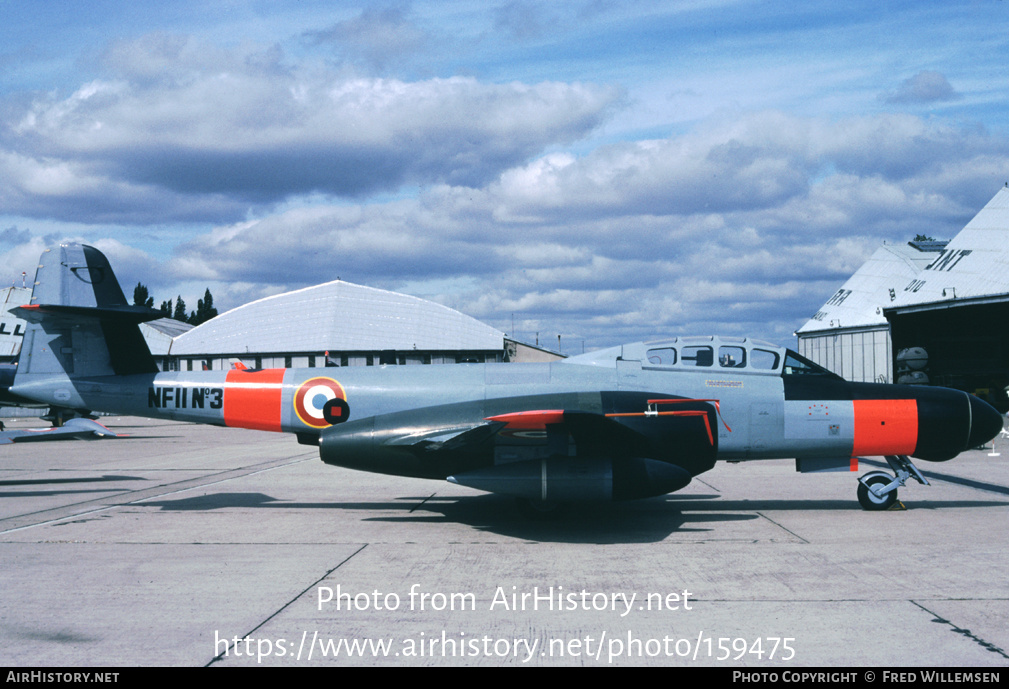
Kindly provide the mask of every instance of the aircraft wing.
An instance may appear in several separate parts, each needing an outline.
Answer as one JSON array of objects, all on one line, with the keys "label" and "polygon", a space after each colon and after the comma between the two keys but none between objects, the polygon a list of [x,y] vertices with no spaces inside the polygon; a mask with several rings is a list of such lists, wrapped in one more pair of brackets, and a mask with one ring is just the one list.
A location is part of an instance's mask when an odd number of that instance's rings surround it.
[{"label": "aircraft wing", "polygon": [[65,422],[63,426],[41,429],[29,429],[0,431],[0,445],[25,442],[36,442],[60,439],[76,439],[114,437],[121,437],[101,424],[89,419],[79,418],[74,418]]},{"label": "aircraft wing", "polygon": [[[321,436],[321,456],[328,463],[364,470],[446,479],[457,484],[524,497],[620,499],[662,494],[683,487],[697,474],[713,466],[717,453],[719,420],[716,401],[681,398],[645,393],[602,393],[596,409],[529,409],[528,399],[513,398],[517,411],[507,412],[508,399],[497,400],[492,415],[461,424],[451,424],[451,414],[426,418],[415,411],[342,424],[327,429]],[[454,405],[449,412],[465,411]]]},{"label": "aircraft wing", "polygon": [[556,455],[622,457],[643,457],[670,460],[670,447],[675,447],[676,453],[713,458],[717,450],[716,410],[711,400],[677,399],[642,399],[634,411],[602,413],[579,410],[547,409],[521,411],[490,416],[479,423],[413,428],[401,433],[390,434],[381,441],[385,446],[407,448],[422,454],[445,452],[468,453],[487,446],[543,446],[545,456]]}]

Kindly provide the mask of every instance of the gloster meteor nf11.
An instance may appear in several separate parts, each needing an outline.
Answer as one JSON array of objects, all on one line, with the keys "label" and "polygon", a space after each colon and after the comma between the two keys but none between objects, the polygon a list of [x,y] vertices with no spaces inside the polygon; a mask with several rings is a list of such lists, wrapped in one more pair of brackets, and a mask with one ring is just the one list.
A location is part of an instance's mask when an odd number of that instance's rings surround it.
[{"label": "gloster meteor nf11", "polygon": [[28,322],[19,365],[10,392],[22,398],[67,409],[109,412],[297,434],[300,442],[318,445],[323,462],[371,472],[434,479],[519,497],[535,508],[568,501],[629,499],[660,495],[681,489],[720,460],[732,462],[795,457],[798,471],[857,470],[857,456],[884,455],[894,474],[874,470],[859,479],[857,493],[863,508],[876,511],[892,505],[907,478],[928,483],[908,457],[941,462],[990,440],[1003,429],[1000,413],[975,396],[948,388],[850,383],[787,349],[751,339],[679,338],[660,343],[624,345],[555,362],[210,371],[159,373],[137,325],[161,313],[128,304],[104,254],[91,247],[69,243],[42,254],[30,304],[14,310]]}]

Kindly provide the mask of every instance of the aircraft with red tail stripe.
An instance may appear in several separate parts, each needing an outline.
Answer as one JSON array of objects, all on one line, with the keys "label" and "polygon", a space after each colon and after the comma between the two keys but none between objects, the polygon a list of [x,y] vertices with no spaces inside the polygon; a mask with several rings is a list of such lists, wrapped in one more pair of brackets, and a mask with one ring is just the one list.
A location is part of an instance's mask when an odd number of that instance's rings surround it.
[{"label": "aircraft with red tail stripe", "polygon": [[798,471],[857,471],[858,456],[883,455],[894,472],[873,471],[858,479],[858,501],[869,511],[888,508],[907,479],[928,483],[909,457],[942,462],[992,439],[1004,426],[999,412],[975,396],[945,388],[848,382],[787,349],[752,339],[678,337],[664,342],[628,344],[549,363],[472,364],[253,370],[240,365],[228,371],[159,372],[137,326],[161,313],[128,304],[105,256],[93,247],[69,243],[42,254],[30,303],[14,311],[29,324],[11,393],[32,401],[80,411],[98,411],[292,433],[303,443],[318,445],[323,462],[371,472],[434,479],[518,497],[532,511],[572,501],[643,498],[677,491],[720,460],[733,462],[795,457]]}]

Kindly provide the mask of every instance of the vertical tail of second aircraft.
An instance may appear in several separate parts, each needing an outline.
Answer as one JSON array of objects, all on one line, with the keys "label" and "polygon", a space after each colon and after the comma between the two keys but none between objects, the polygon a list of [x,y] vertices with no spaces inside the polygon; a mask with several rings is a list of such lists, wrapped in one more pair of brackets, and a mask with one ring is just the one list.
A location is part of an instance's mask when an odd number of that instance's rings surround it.
[{"label": "vertical tail of second aircraft", "polygon": [[45,251],[40,258],[30,303],[11,311],[28,322],[22,347],[15,384],[24,384],[43,378],[61,377],[76,378],[99,376],[156,373],[157,367],[139,328],[139,323],[159,318],[160,312],[144,307],[129,305],[106,257],[94,247],[78,244],[66,244]]}]

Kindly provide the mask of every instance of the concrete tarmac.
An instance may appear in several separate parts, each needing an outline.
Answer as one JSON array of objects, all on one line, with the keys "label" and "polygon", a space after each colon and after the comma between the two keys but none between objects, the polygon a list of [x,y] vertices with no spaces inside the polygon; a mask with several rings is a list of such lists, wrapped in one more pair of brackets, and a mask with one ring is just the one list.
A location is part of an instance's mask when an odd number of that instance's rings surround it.
[{"label": "concrete tarmac", "polygon": [[[856,473],[797,474],[792,460],[719,465],[676,494],[642,501],[578,507],[558,521],[530,522],[518,514],[511,499],[439,482],[367,474],[323,465],[316,450],[285,435],[111,416],[102,422],[129,437],[0,446],[0,656],[6,666],[372,666],[472,665],[495,666],[726,666],[776,670],[805,666],[1007,666],[1009,656],[1009,447],[968,452],[947,463],[917,462],[933,486],[911,483],[899,492],[905,510],[865,513],[856,502]],[[38,420],[16,420],[7,426],[32,427]],[[880,462],[862,462],[861,473],[880,467]]]}]

